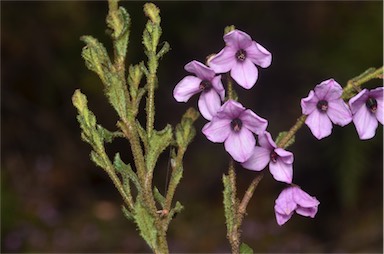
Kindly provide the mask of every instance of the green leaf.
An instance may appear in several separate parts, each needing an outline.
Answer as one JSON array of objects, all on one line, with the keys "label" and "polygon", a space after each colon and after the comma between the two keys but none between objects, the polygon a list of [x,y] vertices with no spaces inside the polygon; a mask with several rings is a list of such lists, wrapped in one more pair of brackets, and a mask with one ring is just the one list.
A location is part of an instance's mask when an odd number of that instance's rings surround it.
[{"label": "green leaf", "polygon": [[183,116],[181,121],[176,127],[175,135],[176,137],[176,141],[179,147],[181,147],[186,148],[190,142],[191,142],[194,137],[196,133],[196,131],[193,125],[194,121],[198,118],[200,114],[193,108],[189,108]]},{"label": "green leaf", "polygon": [[119,73],[111,72],[107,75],[108,82],[110,85],[105,87],[106,89],[106,93],[109,100],[109,101],[116,111],[120,117],[120,118],[125,119],[127,116],[127,101],[128,93],[127,88],[124,82],[124,77],[122,78],[117,74]]},{"label": "green leaf", "polygon": [[164,42],[163,46],[162,47],[159,52],[158,52],[156,56],[157,56],[158,59],[162,58],[168,51],[169,53],[170,47],[170,46],[168,42]]},{"label": "green leaf", "polygon": [[122,206],[122,211],[124,215],[128,220],[133,221],[134,221],[134,218],[132,213],[128,211],[128,209],[124,206]]},{"label": "green leaf", "polygon": [[115,131],[117,132],[112,132],[106,129],[100,125],[97,124],[97,130],[100,136],[103,138],[104,142],[110,143],[111,142],[112,142],[115,137],[124,137],[124,134],[121,132]]},{"label": "green leaf", "polygon": [[133,99],[137,99],[139,86],[140,85],[143,74],[142,67],[140,66],[144,64],[141,62],[140,64],[136,65],[131,65],[129,68],[129,72],[127,80],[128,86],[129,84],[130,94]]},{"label": "green leaf", "polygon": [[119,9],[110,6],[110,10],[106,20],[107,24],[112,30],[112,36],[114,44],[115,51],[118,58],[124,60],[126,55],[129,40],[130,26],[130,17],[126,10],[122,7],[119,7]]},{"label": "green leaf", "polygon": [[120,132],[112,132],[106,129],[100,125],[96,124],[96,118],[92,111],[88,110],[87,101],[86,95],[82,94],[80,90],[76,90],[73,95],[72,98],[73,105],[77,108],[78,112],[77,120],[80,124],[80,127],[82,131],[81,136],[84,141],[88,143],[97,151],[103,148],[103,142],[110,142],[116,137],[123,137],[123,134]]},{"label": "green leaf", "polygon": [[226,26],[224,30],[224,35],[236,29],[234,25],[229,25],[231,26]]},{"label": "green leaf", "polygon": [[90,36],[82,36],[81,38],[86,44],[82,51],[82,55],[85,60],[86,66],[91,70],[97,73],[102,81],[103,82],[108,99],[111,104],[117,112],[120,117],[124,119],[127,115],[127,99],[128,93],[127,89],[125,85],[125,77],[121,77],[118,70],[116,70],[111,63],[110,59],[105,48],[98,40]]},{"label": "green leaf", "polygon": [[96,129],[96,118],[94,114],[88,109],[86,95],[82,94],[80,90],[76,90],[73,95],[72,98],[73,105],[77,108],[78,112],[77,119],[80,125],[82,131],[81,136],[83,140],[91,145],[96,151],[102,148],[103,144],[103,138],[100,134]]},{"label": "green leaf", "polygon": [[149,148],[149,146],[147,134],[145,130],[141,125],[139,121],[137,119],[136,124],[138,133],[141,140],[143,142],[146,153],[147,153],[147,152]]},{"label": "green leaf", "polygon": [[167,220],[168,218],[168,225],[172,219],[184,209],[183,205],[178,201],[177,201],[174,208],[170,211]]},{"label": "green leaf", "polygon": [[182,177],[183,173],[183,166],[181,162],[179,165],[176,165],[176,160],[177,162],[176,156],[177,156],[174,150],[175,149],[171,149],[171,164],[174,171],[172,174],[172,178],[170,180],[170,185],[177,186],[179,183]]},{"label": "green leaf", "polygon": [[[286,131],[282,131],[284,132],[280,132],[277,137],[275,141],[276,145],[277,144],[289,133]],[[291,136],[293,137],[285,144],[283,148],[289,147],[290,146],[294,144],[295,140],[295,136]]]},{"label": "green leaf", "polygon": [[91,36],[82,36],[80,39],[86,43],[86,46],[82,50],[82,56],[88,69],[97,73],[105,85],[109,85],[107,81],[106,74],[111,71],[112,65],[110,59],[107,52],[105,48],[98,40]]},{"label": "green leaf", "polygon": [[158,24],[160,24],[161,19],[160,16],[160,10],[157,6],[152,3],[146,3],[144,6],[144,12],[147,17],[151,20],[151,22]]},{"label": "green leaf", "polygon": [[240,249],[240,253],[243,254],[252,254],[254,253],[252,248],[247,245],[248,244],[242,243],[241,242]]},{"label": "green leaf", "polygon": [[180,202],[178,201],[177,201],[174,208],[173,209],[175,213],[180,213],[184,208]]},{"label": "green leaf", "polygon": [[141,204],[141,202],[137,201],[135,205],[135,209],[134,218],[140,232],[140,234],[147,243],[152,249],[156,249],[156,244],[157,232],[155,226],[155,220],[147,210]]},{"label": "green leaf", "polygon": [[123,176],[123,180],[124,182],[129,181],[129,180],[133,182],[137,190],[140,191],[141,189],[141,187],[137,176],[129,164],[126,164],[121,160],[120,155],[121,154],[117,153],[115,155],[113,164],[115,169]]},{"label": "green leaf", "polygon": [[172,128],[171,125],[167,124],[165,128],[163,130],[159,131],[154,131],[153,130],[152,135],[148,140],[148,150],[146,154],[146,164],[147,168],[149,171],[153,171],[159,156],[170,144],[173,138]]},{"label": "green leaf", "polygon": [[98,166],[104,169],[108,168],[107,167],[107,165],[103,159],[104,158],[101,158],[99,154],[94,151],[91,151],[90,156],[92,161]]},{"label": "green leaf", "polygon": [[165,199],[165,197],[161,194],[156,186],[154,186],[153,192],[155,199],[161,206],[162,207],[164,207]]}]

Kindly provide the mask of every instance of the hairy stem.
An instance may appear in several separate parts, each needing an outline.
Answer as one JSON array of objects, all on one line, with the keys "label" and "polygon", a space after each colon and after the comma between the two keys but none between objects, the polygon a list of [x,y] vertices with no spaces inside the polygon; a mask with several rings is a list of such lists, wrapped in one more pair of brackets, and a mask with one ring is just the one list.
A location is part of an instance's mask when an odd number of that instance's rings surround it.
[{"label": "hairy stem", "polygon": [[147,123],[146,121],[147,133],[149,139],[151,137],[154,126],[155,110],[154,104],[154,100],[155,94],[154,96],[155,86],[155,82],[156,78],[155,74],[151,73],[150,73],[148,77],[148,93],[146,109],[147,111]]},{"label": "hairy stem", "polygon": [[246,212],[246,209],[249,202],[253,195],[256,188],[263,177],[263,172],[255,177],[249,186],[245,194],[244,195],[239,207],[238,211],[239,215],[239,224],[241,227],[242,221]]},{"label": "hairy stem", "polygon": [[230,243],[232,252],[234,254],[238,254],[240,250],[240,239],[241,233],[240,235],[239,229],[240,225],[239,224],[238,213],[239,203],[237,199],[236,179],[236,175],[234,167],[234,163],[232,159],[230,159],[229,170],[228,172],[229,182],[232,190],[230,200],[231,198],[231,209],[233,209],[234,219],[233,217],[234,222],[232,228],[228,228],[227,237]]},{"label": "hairy stem", "polygon": [[233,88],[233,82],[231,77],[229,73],[226,74],[227,79],[227,83],[228,99],[230,100],[234,100],[235,98],[235,96]]},{"label": "hairy stem", "polygon": [[293,125],[286,135],[280,141],[277,145],[278,147],[285,148],[287,143],[290,141],[290,140],[303,125],[304,124],[307,117],[307,115],[301,115],[297,120],[295,124],[296,125]]},{"label": "hairy stem", "polygon": [[131,195],[126,193],[122,184],[119,178],[116,174],[114,168],[105,151],[102,147],[101,149],[97,152],[107,164],[107,167],[103,169],[105,170],[119,192],[128,208],[132,211],[134,207],[134,204],[133,199]]},{"label": "hairy stem", "polygon": [[349,80],[343,91],[342,99],[346,100],[350,99],[354,95],[353,91],[356,91],[356,88],[358,88],[363,84],[373,79],[378,78],[384,79],[383,78],[384,66],[377,69],[373,68],[370,68],[358,76]]}]

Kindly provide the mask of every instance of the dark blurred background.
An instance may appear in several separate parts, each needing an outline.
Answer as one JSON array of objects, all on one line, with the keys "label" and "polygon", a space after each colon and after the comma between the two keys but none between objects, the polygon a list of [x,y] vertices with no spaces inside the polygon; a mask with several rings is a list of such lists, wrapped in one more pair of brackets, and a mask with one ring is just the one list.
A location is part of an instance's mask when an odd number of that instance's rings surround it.
[{"label": "dark blurred background", "polygon": [[[75,89],[79,88],[87,95],[90,107],[96,115],[99,123],[110,129],[114,129],[117,118],[102,93],[102,85],[97,76],[86,68],[80,55],[83,44],[78,38],[85,34],[96,36],[110,51],[111,43],[105,32],[105,19],[108,9],[107,2],[1,1],[1,252],[149,252],[150,250],[139,236],[134,224],[126,220],[120,211],[121,199],[107,175],[89,160],[90,147],[80,139],[80,131],[71,97]],[[222,38],[224,26],[233,24],[269,50],[273,57],[272,65],[266,69],[260,69],[259,78],[254,88],[249,91],[237,88],[241,102],[269,121],[268,129],[275,138],[279,131],[289,129],[301,113],[300,102],[316,84],[332,77],[344,86],[349,79],[370,68],[383,65],[383,1],[369,2],[260,2],[251,2],[157,2],[162,14],[163,39],[169,42],[172,49],[162,60],[159,70],[160,86],[156,95],[157,114],[156,127],[160,130],[167,123],[176,124],[186,108],[197,105],[197,96],[185,104],[177,103],[172,96],[173,87],[188,73],[182,67],[193,59],[205,62],[205,57],[222,49],[224,45]],[[335,126],[330,137],[317,141],[306,126],[298,132],[295,144],[289,148],[295,154],[294,182],[321,201],[316,219],[309,219],[296,215],[285,225],[279,228],[274,217],[274,201],[285,186],[274,181],[268,170],[250,202],[243,228],[243,239],[257,252],[383,252],[383,128],[380,124],[373,139],[365,141],[358,140],[354,125],[343,127]],[[229,252],[222,205],[222,174],[227,171],[227,156],[222,145],[210,143],[199,130],[185,157],[185,172],[176,197],[186,208],[171,224],[168,235],[170,250],[174,252]],[[128,56],[129,63],[137,63],[144,58],[140,37],[146,21],[142,11],[143,2],[121,2],[131,15],[132,25]],[[164,189],[169,150],[159,160],[155,181],[160,190]],[[111,156],[118,150],[127,163],[130,159],[128,143],[122,139],[106,147]],[[242,195],[255,173],[237,166],[239,191]],[[382,80],[375,80],[365,84],[369,89],[382,85]],[[206,121],[200,117],[195,126],[200,130]]]}]

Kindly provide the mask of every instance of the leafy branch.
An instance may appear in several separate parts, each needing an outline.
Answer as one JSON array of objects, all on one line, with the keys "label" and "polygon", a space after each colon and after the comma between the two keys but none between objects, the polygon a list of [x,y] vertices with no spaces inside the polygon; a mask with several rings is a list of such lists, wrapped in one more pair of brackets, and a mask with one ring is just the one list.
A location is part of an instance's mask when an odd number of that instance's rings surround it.
[{"label": "leafy branch", "polygon": [[[117,130],[112,132],[97,124],[95,115],[88,109],[86,96],[77,89],[71,99],[78,112],[77,118],[80,124],[82,139],[92,147],[91,156],[92,161],[106,171],[122,197],[124,202],[123,213],[130,220],[135,222],[142,237],[155,253],[169,253],[166,237],[167,230],[174,214],[179,213],[183,208],[180,202],[173,202],[174,195],[183,173],[183,156],[196,133],[193,123],[200,115],[195,109],[189,109],[175,128],[168,124],[160,131],[154,129],[155,113],[155,90],[158,86],[157,72],[159,65],[159,61],[170,49],[168,42],[162,42],[159,48],[162,31],[160,25],[160,11],[154,4],[148,3],[144,5],[144,13],[149,18],[144,30],[142,41],[147,59],[126,69],[126,58],[129,40],[131,22],[130,17],[125,8],[119,6],[117,0],[109,0],[109,10],[106,20],[113,43],[113,59],[111,59],[102,43],[92,36],[82,36],[81,40],[86,44],[82,51],[86,67],[98,75],[104,86],[104,92],[109,102],[116,112],[119,118],[116,124]],[[171,177],[166,193],[161,194],[157,187],[153,185],[153,175],[159,155],[170,146],[171,152]],[[114,138],[124,138],[129,142],[134,160],[132,164],[123,162],[118,152],[115,156],[112,163],[104,148],[105,142],[112,142]],[[146,94],[146,128],[144,129],[137,118],[140,102]],[[135,197],[130,188],[136,188]]]}]

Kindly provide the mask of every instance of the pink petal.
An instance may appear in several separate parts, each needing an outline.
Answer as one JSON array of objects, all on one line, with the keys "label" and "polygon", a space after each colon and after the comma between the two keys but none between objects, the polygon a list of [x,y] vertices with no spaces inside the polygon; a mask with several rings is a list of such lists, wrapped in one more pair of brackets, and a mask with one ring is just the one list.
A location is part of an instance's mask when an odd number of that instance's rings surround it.
[{"label": "pink petal", "polygon": [[214,77],[211,81],[213,87],[220,96],[221,100],[224,100],[225,96],[225,90],[221,80],[221,75]]},{"label": "pink petal", "polygon": [[260,146],[267,149],[271,151],[275,149],[277,147],[271,136],[271,134],[269,132],[265,131],[265,132],[259,135],[258,138],[258,142]]},{"label": "pink petal", "polygon": [[384,96],[383,98],[384,89],[383,87],[379,87],[372,90],[370,90],[370,94],[369,95],[376,99],[377,103],[377,110],[375,113],[378,121],[382,124],[384,124],[384,101],[383,103]]},{"label": "pink petal", "polygon": [[[285,214],[279,213],[275,211],[275,214],[276,220],[279,226],[282,226],[284,224],[292,217],[293,213],[292,211],[290,214]],[[276,211],[276,207],[275,205],[275,209]]]},{"label": "pink petal", "polygon": [[214,71],[203,64],[195,60],[192,61],[185,65],[184,69],[189,72],[193,73],[199,78],[202,80],[208,80],[210,81],[215,76],[215,72]]},{"label": "pink petal", "polygon": [[344,126],[348,124],[352,121],[352,114],[349,108],[345,102],[341,99],[336,100],[328,101],[328,109],[326,113],[333,123],[342,126]]},{"label": "pink petal", "polygon": [[368,90],[366,89],[364,89],[361,91],[356,95],[349,100],[349,104],[352,112],[352,114],[354,114],[363,106],[365,106],[366,101],[368,98]]},{"label": "pink petal", "polygon": [[216,72],[214,73],[225,73],[229,71],[237,62],[235,55],[237,51],[236,49],[227,46],[222,49],[218,54],[209,59],[208,66]]},{"label": "pink petal", "polygon": [[314,110],[317,110],[317,104],[319,100],[316,96],[314,92],[314,91],[311,90],[306,98],[301,99],[301,103],[302,111],[303,114],[307,115],[311,114]]},{"label": "pink petal", "polygon": [[280,158],[278,158],[276,162],[270,161],[269,165],[269,169],[271,173],[276,181],[284,182],[289,184],[292,183],[293,173],[293,169],[292,164],[287,164]]},{"label": "pink petal", "polygon": [[252,154],[250,158],[242,164],[243,167],[250,170],[259,171],[263,170],[268,164],[270,160],[270,150],[261,147],[255,146]]},{"label": "pink petal", "polygon": [[216,116],[217,111],[220,109],[221,105],[221,100],[219,96],[215,90],[214,89],[210,89],[210,90],[205,92],[205,91],[202,92],[198,101],[198,105],[200,112],[205,119],[210,120],[212,119],[215,114]]},{"label": "pink petal", "polygon": [[381,101],[377,99],[376,99],[378,104],[377,109],[375,113],[377,120],[382,124],[384,124],[384,105],[382,99]]},{"label": "pink petal", "polygon": [[249,59],[247,58],[242,62],[238,62],[235,64],[233,66],[230,73],[232,78],[241,86],[246,89],[249,89],[253,87],[258,77],[258,71],[256,67],[253,62]]},{"label": "pink petal", "polygon": [[234,30],[230,32],[226,34],[225,34],[223,38],[226,43],[226,45],[235,48],[236,50],[243,49],[244,49],[250,46],[252,42],[252,40],[250,36],[244,32],[239,30]]},{"label": "pink petal", "polygon": [[328,101],[337,99],[341,97],[342,93],[342,87],[333,79],[329,79],[327,80],[322,82],[314,88],[314,91],[317,97],[321,100],[325,99],[326,100]]},{"label": "pink petal", "polygon": [[294,160],[294,158],[293,153],[292,153],[281,148],[278,148],[274,149],[274,150],[282,161],[287,164],[292,164]]},{"label": "pink petal", "polygon": [[245,109],[239,102],[232,100],[227,100],[222,106],[220,110],[217,115],[221,118],[227,118],[232,120],[238,118]]},{"label": "pink petal", "polygon": [[202,80],[199,78],[192,76],[186,76],[178,83],[174,89],[173,94],[176,101],[181,102],[187,102],[191,96],[195,94],[200,92],[199,86]]},{"label": "pink petal", "polygon": [[292,191],[294,201],[296,202],[298,206],[295,212],[303,216],[314,218],[317,212],[318,208],[318,206],[320,203],[316,198],[311,196],[302,190],[298,187],[294,187],[293,192]]},{"label": "pink petal", "polygon": [[272,59],[271,53],[262,46],[254,41],[253,41],[251,45],[247,48],[245,50],[248,58],[255,64],[262,67],[262,68],[266,68],[269,66],[270,66]]},{"label": "pink petal", "polygon": [[298,206],[296,210],[296,213],[303,216],[308,217],[314,218],[318,210],[318,209],[317,205],[316,207],[311,207],[307,208],[299,206]]},{"label": "pink petal", "polygon": [[216,117],[213,117],[212,121],[206,124],[205,125],[202,130],[203,134],[211,141],[217,143],[221,143],[225,141],[228,137],[232,131],[231,130],[231,120],[229,119],[220,119]]},{"label": "pink petal", "polygon": [[292,192],[293,199],[299,206],[307,208],[315,207],[319,205],[320,203],[316,198],[311,196],[307,193],[302,190],[301,188],[297,187],[293,187]]},{"label": "pink petal", "polygon": [[262,118],[257,115],[252,111],[248,109],[244,111],[243,111],[239,117],[239,118],[242,122],[244,127],[256,134],[260,134],[266,130],[268,123],[268,121]]},{"label": "pink petal", "polygon": [[224,144],[225,148],[226,151],[231,155],[234,160],[239,162],[242,163],[246,161],[251,155],[256,143],[255,138],[252,133],[248,129],[244,128],[243,128],[237,133],[232,131],[229,135]]},{"label": "pink petal", "polygon": [[274,210],[275,208],[275,214],[278,225],[282,225],[290,219],[293,214],[293,213],[297,207],[297,205],[294,201],[292,195],[292,187],[291,187],[284,189],[276,200]]},{"label": "pink petal", "polygon": [[315,110],[307,117],[305,122],[306,124],[310,129],[313,135],[319,140],[330,135],[332,131],[332,123],[328,117],[325,113],[322,113],[317,110]]},{"label": "pink petal", "polygon": [[378,126],[378,122],[374,114],[371,113],[365,105],[364,105],[354,114],[353,119],[353,121],[357,131],[360,139],[363,140],[369,139],[373,137],[374,137],[376,130]]},{"label": "pink petal", "polygon": [[382,103],[383,99],[384,91],[384,87],[380,87],[373,89],[369,91],[369,96],[373,97],[374,98],[378,101],[381,101]]}]

